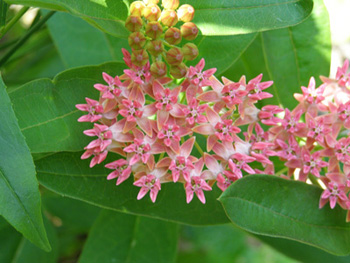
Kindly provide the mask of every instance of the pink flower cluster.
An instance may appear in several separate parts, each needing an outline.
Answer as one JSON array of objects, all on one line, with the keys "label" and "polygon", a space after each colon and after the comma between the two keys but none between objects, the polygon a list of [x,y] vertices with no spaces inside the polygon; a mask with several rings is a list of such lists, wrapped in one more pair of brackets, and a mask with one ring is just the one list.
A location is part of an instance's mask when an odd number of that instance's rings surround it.
[{"label": "pink flower cluster", "polygon": [[[92,156],[91,167],[104,161],[109,151],[119,154],[119,159],[104,166],[112,170],[107,179],[117,179],[117,186],[133,175],[134,185],[141,188],[136,199],[141,199],[149,192],[154,203],[162,183],[173,182],[183,183],[188,203],[192,200],[195,193],[201,202],[205,203],[204,191],[211,191],[214,183],[223,191],[235,181],[247,174],[275,174],[274,165],[269,157],[276,156],[284,163],[286,168],[276,173],[285,178],[311,182],[323,186],[324,190],[320,199],[320,208],[329,202],[332,209],[338,203],[342,208],[348,210],[347,221],[350,221],[350,139],[348,135],[350,127],[350,75],[347,71],[349,66],[348,60],[339,68],[335,79],[321,77],[323,84],[316,88],[315,78],[311,78],[308,87],[302,87],[302,94],[293,95],[299,103],[293,110],[285,109],[272,105],[263,106],[260,110],[255,105],[259,101],[273,96],[264,90],[273,85],[272,81],[262,82],[262,74],[247,82],[244,75],[237,83],[225,78],[220,81],[213,76],[216,69],[203,70],[205,63],[203,58],[195,67],[189,67],[185,78],[178,84],[170,78],[153,76],[150,72],[150,63],[141,67],[132,64],[130,53],[123,49],[124,61],[129,68],[120,76],[112,77],[103,72],[104,84],[95,84],[95,88],[100,91],[100,97],[98,101],[86,98],[87,104],[77,104],[77,108],[88,113],[78,120],[94,123],[94,128],[83,132],[87,135],[98,137],[85,147],[84,159]],[[265,131],[262,127],[271,127]]]},{"label": "pink flower cluster", "polygon": [[[338,203],[343,209],[348,210],[346,221],[350,221],[350,141],[349,133],[350,125],[350,74],[346,73],[349,66],[349,62],[345,61],[344,65],[338,69],[335,79],[330,79],[325,77],[321,77],[323,84],[317,88],[313,76],[310,80],[308,87],[302,87],[302,94],[294,94],[294,96],[299,103],[292,111],[284,109],[284,118],[279,121],[277,125],[269,129],[269,136],[271,141],[274,141],[275,145],[274,151],[285,164],[288,170],[286,177],[305,181],[309,179],[314,183],[323,186],[324,190],[321,196],[319,206],[321,209],[328,201],[332,210]],[[295,178],[295,170],[299,170],[298,178]]]},{"label": "pink flower cluster", "polygon": [[[76,104],[77,109],[88,112],[77,121],[94,123],[94,129],[83,131],[87,136],[98,137],[86,146],[82,159],[92,157],[90,167],[102,162],[110,151],[119,154],[119,159],[104,166],[112,170],[107,179],[117,179],[117,185],[134,175],[134,185],[141,188],[136,199],[141,199],[149,192],[154,203],[162,183],[173,182],[183,182],[188,204],[196,193],[201,202],[205,203],[204,191],[211,191],[214,183],[223,191],[233,182],[246,174],[265,173],[274,174],[274,167],[268,156],[275,155],[274,144],[269,141],[268,135],[258,123],[277,124],[279,119],[273,115],[284,110],[274,106],[265,106],[261,111],[255,106],[258,101],[273,96],[265,91],[273,82],[261,82],[262,74],[246,83],[245,76],[236,83],[224,78],[222,83],[213,76],[216,69],[203,70],[205,63],[203,58],[195,67],[189,68],[185,77],[181,84],[175,84],[171,78],[153,76],[150,72],[150,64],[140,67],[132,64],[130,52],[123,50],[124,60],[129,69],[124,70],[124,75],[112,77],[105,73],[102,74],[106,84],[98,84],[94,86],[100,93],[99,101],[86,98],[87,104]],[[242,132],[240,126],[249,126],[247,132]],[[201,145],[196,141],[200,136],[205,143]],[[260,169],[255,167],[260,163]]]}]

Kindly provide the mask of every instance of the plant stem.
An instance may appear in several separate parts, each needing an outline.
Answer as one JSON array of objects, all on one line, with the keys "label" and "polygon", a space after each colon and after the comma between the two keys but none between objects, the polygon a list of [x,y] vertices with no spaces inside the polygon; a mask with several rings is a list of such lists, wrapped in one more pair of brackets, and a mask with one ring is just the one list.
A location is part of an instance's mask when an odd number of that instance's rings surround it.
[{"label": "plant stem", "polygon": [[317,176],[311,175],[309,175],[309,177],[310,181],[314,184],[313,185],[319,186],[318,187],[322,188],[322,187],[319,183],[316,177]]},{"label": "plant stem", "polygon": [[194,145],[201,155],[204,155],[204,153],[202,149],[198,143],[196,140]]},{"label": "plant stem", "polygon": [[46,15],[39,21],[30,29],[28,30],[26,34],[22,36],[19,40],[4,56],[0,61],[0,66],[1,66],[7,62],[7,61],[17,50],[19,48],[29,39],[31,35],[41,28],[41,27],[55,12],[56,11],[51,11]]},{"label": "plant stem", "polygon": [[1,38],[15,25],[22,16],[26,13],[29,8],[30,7],[22,7],[19,12],[2,28],[0,34],[0,38]]},{"label": "plant stem", "polygon": [[289,171],[288,170],[288,167],[286,167],[282,169],[275,174],[277,176],[279,176],[285,172]]},{"label": "plant stem", "polygon": [[8,7],[8,5],[4,0],[0,0],[0,25],[1,27],[5,26],[6,22],[6,17],[9,5]]}]

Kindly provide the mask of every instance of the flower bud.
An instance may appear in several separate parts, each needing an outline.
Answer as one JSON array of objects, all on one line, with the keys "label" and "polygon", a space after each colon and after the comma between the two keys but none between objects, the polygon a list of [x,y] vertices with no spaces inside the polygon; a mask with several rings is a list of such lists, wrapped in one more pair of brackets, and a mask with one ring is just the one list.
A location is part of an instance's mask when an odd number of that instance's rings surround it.
[{"label": "flower bud", "polygon": [[186,76],[187,72],[187,68],[185,64],[184,63],[180,63],[179,65],[172,66],[170,69],[170,73],[174,78],[179,79],[180,79]]},{"label": "flower bud", "polygon": [[192,43],[187,43],[182,47],[182,51],[186,60],[193,60],[197,57],[199,53],[198,49],[196,45]]},{"label": "flower bud", "polygon": [[140,16],[141,18],[143,10],[145,8],[145,4],[141,1],[134,1],[136,2],[132,2],[130,6],[130,11],[131,15],[136,16]]},{"label": "flower bud", "polygon": [[165,25],[169,27],[171,27],[177,24],[178,20],[177,13],[173,10],[163,10],[162,14],[161,15],[161,22]]},{"label": "flower bud", "polygon": [[193,7],[191,5],[185,4],[183,5],[181,5],[177,11],[178,19],[181,21],[185,22],[189,22],[193,19],[195,11]]},{"label": "flower bud", "polygon": [[159,22],[154,21],[150,21],[146,26],[146,35],[153,39],[156,39],[161,36],[161,35],[163,31],[162,27]]},{"label": "flower bud", "polygon": [[138,66],[142,66],[146,64],[148,62],[149,58],[148,54],[145,50],[141,49],[142,50],[134,50],[132,51],[131,60],[134,65]]},{"label": "flower bud", "polygon": [[153,62],[150,68],[150,73],[151,71],[152,76],[156,77],[156,78],[165,76],[167,72],[167,68],[165,63],[161,61],[158,61],[154,63]]},{"label": "flower bud", "polygon": [[125,26],[127,29],[128,30],[132,32],[140,31],[140,30],[142,27],[142,21],[140,17],[138,16],[130,16],[126,19]]},{"label": "flower bud", "polygon": [[152,55],[154,56],[158,56],[160,54],[164,51],[164,47],[162,41],[160,40],[154,40],[150,42],[149,42],[146,46],[147,51]]},{"label": "flower bud", "polygon": [[151,4],[158,4],[159,2],[159,0],[143,0],[143,1],[146,5]]},{"label": "flower bud", "polygon": [[165,9],[169,9],[176,10],[174,9],[178,8],[179,4],[179,0],[162,0],[162,5]]},{"label": "flower bud", "polygon": [[169,28],[165,33],[165,42],[166,40],[169,44],[176,45],[180,43],[182,39],[181,32],[178,28]]},{"label": "flower bud", "polygon": [[128,42],[130,47],[137,50],[140,49],[142,49],[146,41],[146,39],[142,32],[135,32],[131,34],[130,34],[128,38]]},{"label": "flower bud", "polygon": [[166,59],[168,63],[168,64],[173,65],[179,65],[183,60],[183,56],[182,52],[180,48],[174,47],[175,48],[171,48],[166,54]]},{"label": "flower bud", "polygon": [[181,31],[182,37],[183,37],[187,40],[194,40],[197,36],[199,31],[197,27],[194,23],[190,22],[185,22],[181,27]]},{"label": "flower bud", "polygon": [[160,18],[161,12],[161,11],[158,5],[154,4],[148,4],[143,10],[143,16],[149,21],[156,21]]}]

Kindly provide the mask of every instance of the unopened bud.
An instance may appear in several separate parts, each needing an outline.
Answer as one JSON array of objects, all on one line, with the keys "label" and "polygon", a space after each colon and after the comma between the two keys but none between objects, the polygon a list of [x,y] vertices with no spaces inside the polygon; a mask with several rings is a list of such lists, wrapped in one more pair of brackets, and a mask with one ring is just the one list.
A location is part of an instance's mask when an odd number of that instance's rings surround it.
[{"label": "unopened bud", "polygon": [[187,68],[185,64],[184,63],[180,63],[179,65],[172,66],[170,69],[170,73],[174,78],[179,79],[180,79],[186,76],[187,72]]},{"label": "unopened bud", "polygon": [[160,40],[154,40],[150,42],[149,42],[146,46],[147,51],[152,55],[154,56],[158,56],[160,54],[164,51],[164,47],[162,41]]},{"label": "unopened bud", "polygon": [[171,48],[166,54],[166,59],[168,63],[168,64],[173,65],[179,65],[183,60],[183,56],[182,52],[180,48],[174,47],[175,48]]},{"label": "unopened bud", "polygon": [[138,16],[130,16],[126,19],[125,26],[127,29],[128,30],[132,32],[140,31],[140,30],[142,27],[142,21],[140,17]]},{"label": "unopened bud", "polygon": [[130,11],[131,15],[138,16],[142,16],[143,9],[145,8],[145,4],[141,1],[134,1],[136,2],[132,2],[130,6]]},{"label": "unopened bud", "polygon": [[152,76],[156,77],[156,78],[165,76],[167,72],[167,68],[165,63],[161,61],[158,61],[154,63],[153,62],[150,68],[150,73],[151,71]]},{"label": "unopened bud", "polygon": [[198,49],[196,45],[192,43],[187,43],[182,47],[182,51],[186,60],[193,60],[197,57],[199,53]]},{"label": "unopened bud", "polygon": [[169,44],[176,45],[180,43],[182,39],[181,32],[178,28],[169,28],[165,33],[165,42],[166,40]]},{"label": "unopened bud", "polygon": [[150,21],[146,26],[146,35],[153,39],[156,39],[161,36],[161,35],[163,31],[162,27],[159,22],[154,21]]},{"label": "unopened bud", "polygon": [[160,18],[161,12],[161,11],[158,5],[156,4],[148,4],[143,10],[143,16],[149,21],[156,21]]},{"label": "unopened bud", "polygon": [[171,27],[177,24],[178,20],[177,13],[173,10],[163,10],[162,14],[161,15],[161,22],[165,25],[169,27]]},{"label": "unopened bud", "polygon": [[148,62],[149,58],[148,54],[145,50],[141,49],[142,50],[134,50],[132,51],[131,60],[134,65],[138,66],[142,66],[146,64]]},{"label": "unopened bud", "polygon": [[194,40],[197,36],[199,31],[197,27],[194,23],[190,22],[185,22],[181,27],[181,31],[182,37],[186,39],[187,40]]},{"label": "unopened bud", "polygon": [[162,0],[162,5],[165,9],[169,9],[176,10],[174,9],[178,8],[179,4],[179,0]]},{"label": "unopened bud", "polygon": [[128,42],[130,47],[137,50],[140,49],[142,49],[146,41],[146,39],[142,32],[135,32],[131,34],[130,34],[128,38]]},{"label": "unopened bud", "polygon": [[159,2],[159,0],[143,0],[143,1],[146,5],[151,4],[158,4]]},{"label": "unopened bud", "polygon": [[181,21],[185,22],[189,22],[193,19],[195,11],[193,7],[191,5],[185,4],[183,5],[181,5],[177,11],[178,19]]}]

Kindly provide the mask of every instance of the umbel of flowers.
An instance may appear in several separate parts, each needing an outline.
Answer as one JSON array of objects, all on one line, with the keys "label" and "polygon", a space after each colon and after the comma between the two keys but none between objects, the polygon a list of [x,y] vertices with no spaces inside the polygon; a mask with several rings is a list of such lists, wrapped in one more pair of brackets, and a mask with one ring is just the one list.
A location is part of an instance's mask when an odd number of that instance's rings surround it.
[{"label": "umbel of flowers", "polygon": [[[175,0],[162,0],[162,11],[157,0],[133,2],[130,7],[130,15],[126,21],[126,28],[130,31],[129,42],[131,53],[123,48],[124,60],[127,67],[123,75],[113,77],[105,73],[102,74],[106,83],[93,86],[101,93],[98,101],[86,97],[86,104],[76,104],[77,109],[88,112],[77,121],[94,123],[93,128],[83,132],[95,139],[86,146],[82,159],[91,158],[90,167],[103,162],[109,152],[117,153],[116,160],[104,166],[112,170],[107,179],[116,179],[117,186],[132,176],[136,187],[141,187],[137,199],[142,199],[148,192],[153,203],[163,183],[183,183],[188,203],[192,200],[195,194],[201,202],[205,203],[204,191],[210,191],[215,183],[223,191],[235,181],[249,174],[269,174],[323,185],[324,191],[320,199],[320,208],[329,201],[332,209],[338,203],[343,209],[350,210],[350,139],[347,134],[350,127],[350,76],[347,72],[348,61],[339,69],[335,79],[322,77],[323,84],[317,88],[313,77],[307,87],[302,87],[302,94],[294,94],[299,104],[292,110],[273,105],[257,108],[257,102],[273,96],[264,90],[272,85],[273,81],[261,82],[262,74],[249,81],[243,76],[236,82],[223,77],[221,81],[214,77],[215,69],[204,70],[205,62],[202,58],[196,66],[186,67],[186,60],[194,60],[198,55],[198,48],[190,41],[180,47],[183,38],[191,41],[198,35],[198,28],[191,21],[194,16],[194,8],[189,5],[181,5]],[[284,162],[286,168],[275,172],[272,156]],[[205,143],[198,144],[198,138],[204,139]],[[174,27],[180,23],[180,28]],[[350,217],[348,211],[347,222]]]}]

